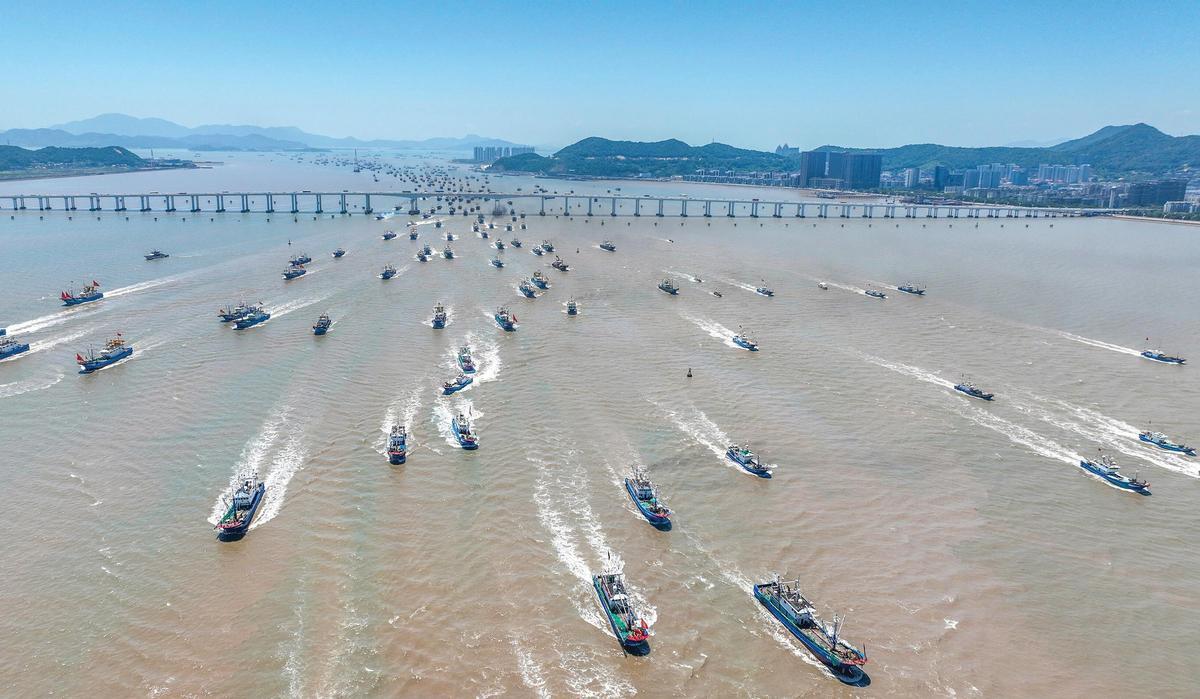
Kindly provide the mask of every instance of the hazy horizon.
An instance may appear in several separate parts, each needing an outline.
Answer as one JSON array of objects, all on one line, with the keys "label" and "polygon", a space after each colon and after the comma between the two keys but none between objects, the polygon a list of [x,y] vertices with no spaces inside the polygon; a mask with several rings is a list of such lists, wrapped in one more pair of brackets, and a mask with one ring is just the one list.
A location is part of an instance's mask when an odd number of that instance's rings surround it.
[{"label": "hazy horizon", "polygon": [[200,13],[133,4],[104,7],[70,1],[53,17],[30,6],[8,7],[9,31],[0,52],[8,69],[0,80],[7,94],[24,96],[7,104],[2,128],[40,128],[110,112],[166,119],[177,123],[287,126],[334,137],[417,140],[471,133],[540,146],[563,146],[588,136],[647,141],[678,138],[694,145],[718,141],[745,148],[770,149],[776,145],[886,147],[915,143],[983,146],[1077,138],[1109,124],[1147,123],[1173,135],[1200,133],[1200,99],[1191,87],[1200,5],[1178,2],[1136,7],[1114,2],[955,8],[932,3],[839,5],[822,3],[730,15],[714,2],[681,6],[616,3],[586,10],[551,3],[515,11],[487,5],[400,8],[370,3],[335,10],[301,3],[285,12],[218,2]]}]

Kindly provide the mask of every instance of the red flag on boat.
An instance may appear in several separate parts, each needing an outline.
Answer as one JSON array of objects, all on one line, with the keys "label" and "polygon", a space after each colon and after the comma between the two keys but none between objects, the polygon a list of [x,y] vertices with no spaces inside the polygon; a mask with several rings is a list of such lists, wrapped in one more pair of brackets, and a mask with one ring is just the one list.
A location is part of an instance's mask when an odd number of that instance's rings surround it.
[{"label": "red flag on boat", "polygon": [[513,314],[512,318],[512,322],[514,323],[518,322],[518,320],[515,314]]},{"label": "red flag on boat", "polygon": [[82,362],[85,360],[84,359],[81,355],[77,353],[76,356],[77,363],[78,362]]},{"label": "red flag on boat", "polygon": [[62,300],[66,300],[70,298],[70,296],[66,291],[62,291],[60,297]]},{"label": "red flag on boat", "polygon": [[92,284],[94,287],[98,287],[99,285],[99,283],[93,279]]}]

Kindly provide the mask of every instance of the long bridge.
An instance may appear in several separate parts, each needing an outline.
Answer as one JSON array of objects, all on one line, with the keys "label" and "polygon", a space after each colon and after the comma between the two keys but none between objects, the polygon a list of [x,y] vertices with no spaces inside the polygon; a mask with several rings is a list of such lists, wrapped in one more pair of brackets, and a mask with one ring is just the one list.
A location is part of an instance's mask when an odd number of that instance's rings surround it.
[{"label": "long bridge", "polygon": [[384,204],[384,212],[444,216],[482,214],[484,205],[499,206],[508,214],[613,216],[799,218],[1043,218],[1106,215],[1119,212],[1112,210],[1048,208],[975,204],[794,201],[769,201],[746,199],[598,195],[578,194],[439,192],[243,192],[16,195],[0,195],[0,202],[9,201],[12,211],[112,211],[218,213],[375,214],[377,205]]}]

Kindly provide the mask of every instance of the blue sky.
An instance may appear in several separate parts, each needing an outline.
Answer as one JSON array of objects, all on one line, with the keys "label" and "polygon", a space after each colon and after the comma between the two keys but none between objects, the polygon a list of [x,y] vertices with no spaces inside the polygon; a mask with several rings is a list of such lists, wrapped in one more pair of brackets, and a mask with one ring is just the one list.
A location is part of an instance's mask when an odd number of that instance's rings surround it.
[{"label": "blue sky", "polygon": [[38,127],[107,112],[166,118],[190,126],[208,122],[289,125],[334,136],[417,138],[478,133],[542,145],[562,145],[590,135],[645,140],[677,137],[695,144],[713,140],[764,149],[785,141],[799,145],[889,146],[917,142],[982,145],[1076,137],[1107,124],[1144,121],[1173,134],[1200,133],[1200,2],[925,2],[667,3],[649,2],[541,3],[333,3],[296,1],[275,6],[254,3],[8,2],[3,9],[0,45],[0,128]]}]

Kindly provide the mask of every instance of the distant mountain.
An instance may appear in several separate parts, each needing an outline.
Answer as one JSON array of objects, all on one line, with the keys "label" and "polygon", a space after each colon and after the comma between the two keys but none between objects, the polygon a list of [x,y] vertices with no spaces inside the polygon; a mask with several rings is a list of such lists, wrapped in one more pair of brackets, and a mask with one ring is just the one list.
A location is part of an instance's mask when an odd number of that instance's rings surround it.
[{"label": "distant mountain", "polygon": [[566,147],[549,157],[532,154],[523,154],[502,159],[490,166],[497,171],[521,171],[548,174],[624,177],[647,176],[658,177],[692,173],[699,169],[778,170],[791,168],[798,160],[771,153],[742,149],[717,142],[697,147],[676,139],[655,142],[615,141],[598,137],[590,137]]},{"label": "distant mountain", "polygon": [[133,147],[190,147],[187,143],[161,142],[151,145],[147,138],[187,139],[196,136],[205,136],[206,140],[193,142],[206,144],[204,148],[215,149],[227,144],[236,149],[252,148],[262,150],[293,150],[299,148],[382,148],[436,150],[470,150],[476,146],[509,146],[520,145],[508,141],[471,134],[464,137],[446,137],[417,140],[360,139],[351,137],[333,137],[309,133],[295,127],[263,127],[251,125],[211,124],[188,127],[160,118],[142,118],[116,113],[107,113],[92,118],[59,124],[48,129],[17,129],[0,133],[0,139],[11,137],[12,132],[23,132],[25,142],[29,140],[28,132],[36,132],[40,141],[33,145],[68,145],[68,136],[114,135],[144,140],[120,142],[125,145],[133,143]]},{"label": "distant mountain", "polygon": [[237,136],[215,135],[190,135],[182,137],[152,136],[132,136],[109,133],[90,133],[73,134],[59,129],[12,129],[0,133],[0,143],[31,148],[50,146],[67,147],[91,147],[120,146],[126,148],[151,148],[209,150],[282,151],[311,150],[305,144],[295,141],[283,141],[256,135]]},{"label": "distant mountain", "polygon": [[[913,144],[895,148],[871,149],[822,146],[816,150],[871,152],[881,154],[885,170],[913,167],[929,169],[939,164],[955,170],[991,163],[1015,163],[1028,169],[1043,164],[1091,164],[1097,173],[1108,176],[1153,176],[1200,169],[1200,136],[1173,137],[1145,124],[1107,126],[1090,135],[1049,147],[991,147],[969,148],[930,144]],[[696,147],[675,139],[655,142],[615,141],[592,136],[570,145],[549,157],[527,154],[501,159],[491,166],[497,171],[516,171],[549,174],[613,177],[688,175],[706,169],[742,171],[795,171],[800,159],[768,152],[743,149],[717,143]]]},{"label": "distant mountain", "polygon": [[31,150],[13,146],[0,146],[0,171],[19,171],[37,168],[69,167],[80,168],[117,167],[134,168],[146,166],[147,162],[140,157],[124,148],[117,147],[95,148],[67,148],[49,147],[36,150]]}]

